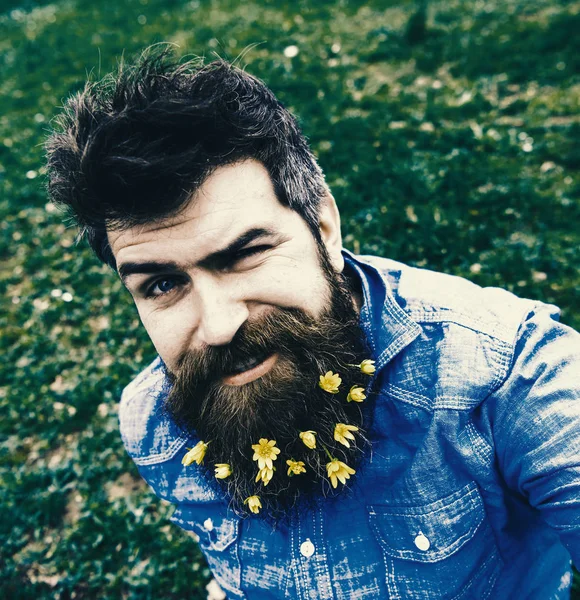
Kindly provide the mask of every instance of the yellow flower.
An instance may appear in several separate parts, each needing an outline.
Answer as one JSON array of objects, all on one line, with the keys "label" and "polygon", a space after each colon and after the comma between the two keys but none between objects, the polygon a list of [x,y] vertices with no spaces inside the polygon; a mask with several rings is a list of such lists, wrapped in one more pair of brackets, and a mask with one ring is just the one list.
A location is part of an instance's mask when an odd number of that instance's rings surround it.
[{"label": "yellow flower", "polygon": [[350,475],[354,474],[355,470],[350,467],[337,459],[333,459],[326,465],[327,469],[328,477],[330,478],[331,484],[333,488],[337,488],[337,481],[339,481],[343,484],[345,484],[346,480],[350,478]]},{"label": "yellow flower", "polygon": [[287,472],[288,476],[298,475],[306,472],[305,463],[301,461],[287,460],[286,463],[289,467]]},{"label": "yellow flower", "polygon": [[229,464],[225,463],[217,463],[215,466],[215,477],[218,479],[224,479],[228,477],[232,474],[232,470]]},{"label": "yellow flower", "polygon": [[324,390],[330,393],[334,394],[338,393],[340,385],[342,381],[339,375],[331,371],[327,371],[325,375],[321,375],[319,379],[319,386]]},{"label": "yellow flower", "polygon": [[367,397],[364,393],[364,388],[359,386],[355,385],[351,387],[346,399],[349,402],[353,401],[356,402],[361,402]]},{"label": "yellow flower", "polygon": [[265,487],[272,479],[274,472],[273,468],[264,467],[258,471],[258,473],[256,477],[255,482],[257,482],[261,480]]},{"label": "yellow flower", "polygon": [[195,447],[191,449],[186,453],[182,459],[182,465],[188,466],[195,462],[199,465],[202,463],[205,456],[208,444],[200,440]]},{"label": "yellow flower", "polygon": [[273,460],[276,460],[277,456],[281,450],[275,447],[276,441],[274,440],[269,440],[265,438],[260,438],[259,443],[251,446],[254,451],[253,460],[258,461],[258,466],[260,470],[264,469],[266,466],[269,469],[273,469]]},{"label": "yellow flower", "polygon": [[316,432],[312,431],[306,431],[304,432],[300,432],[299,436],[303,443],[310,449],[316,449]]},{"label": "yellow flower", "polygon": [[375,361],[373,360],[367,359],[362,361],[362,363],[360,363],[359,367],[362,373],[368,375],[372,375],[374,374],[376,370],[375,365]]},{"label": "yellow flower", "polygon": [[354,440],[355,438],[351,432],[358,431],[358,427],[351,425],[339,423],[335,426],[334,435],[335,440],[350,449],[350,444],[348,440]]},{"label": "yellow flower", "polygon": [[248,507],[251,512],[257,515],[262,507],[260,500],[258,496],[254,495],[247,498],[244,502],[244,504],[248,504]]}]

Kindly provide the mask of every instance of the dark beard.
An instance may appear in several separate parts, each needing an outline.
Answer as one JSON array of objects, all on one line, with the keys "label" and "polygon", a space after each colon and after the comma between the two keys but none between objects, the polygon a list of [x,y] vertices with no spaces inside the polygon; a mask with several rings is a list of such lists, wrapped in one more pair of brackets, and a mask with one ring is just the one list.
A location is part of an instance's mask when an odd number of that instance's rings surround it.
[{"label": "dark beard", "polygon": [[[320,259],[330,289],[330,307],[316,320],[299,309],[277,308],[258,321],[244,323],[228,346],[210,347],[202,352],[187,352],[180,359],[175,374],[168,374],[172,386],[164,407],[178,425],[209,443],[204,463],[212,480],[215,463],[229,463],[233,474],[221,482],[235,510],[247,512],[243,501],[257,494],[263,506],[262,514],[278,518],[301,496],[311,499],[332,494],[326,468],[330,455],[352,467],[358,464],[365,441],[363,431],[355,432],[349,449],[334,440],[334,425],[341,423],[362,427],[362,411],[358,403],[345,401],[348,392],[355,383],[365,388],[369,378],[362,374],[357,365],[369,356],[353,302],[352,290],[346,278],[332,270],[325,255]],[[221,379],[231,373],[240,359],[269,356],[278,353],[277,363],[264,376],[241,386],[225,385]],[[275,441],[281,451],[274,463],[275,473],[268,485],[254,481],[259,469],[252,448],[262,438]],[[338,373],[342,380],[339,394],[332,394],[318,387],[319,377],[329,371]],[[288,476],[286,459],[305,462],[306,473]],[[317,432],[317,449],[308,449],[299,437],[301,431]]]}]

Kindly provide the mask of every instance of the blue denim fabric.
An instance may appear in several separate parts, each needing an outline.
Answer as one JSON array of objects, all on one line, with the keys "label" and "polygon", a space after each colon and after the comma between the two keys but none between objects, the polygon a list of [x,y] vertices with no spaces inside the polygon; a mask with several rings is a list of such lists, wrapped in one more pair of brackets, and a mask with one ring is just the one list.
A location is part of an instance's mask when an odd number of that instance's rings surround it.
[{"label": "blue denim fabric", "polygon": [[180,459],[198,440],[183,434],[160,411],[167,385],[158,359],[124,390],[120,412],[121,433],[127,450],[156,495],[177,505],[171,521],[196,534],[216,579],[231,599],[297,598],[301,600],[410,599],[564,599],[570,596],[570,558],[580,565],[580,335],[557,321],[557,307],[519,298],[499,288],[481,288],[460,278],[418,269],[378,257],[356,257],[344,251],[347,268],[359,278],[365,299],[360,318],[377,367],[366,402],[370,417],[367,427],[373,450],[364,459],[349,489],[334,500],[321,500],[317,508],[296,507],[287,521],[274,528],[256,516],[241,519],[229,510],[226,501],[194,465],[183,467]]}]

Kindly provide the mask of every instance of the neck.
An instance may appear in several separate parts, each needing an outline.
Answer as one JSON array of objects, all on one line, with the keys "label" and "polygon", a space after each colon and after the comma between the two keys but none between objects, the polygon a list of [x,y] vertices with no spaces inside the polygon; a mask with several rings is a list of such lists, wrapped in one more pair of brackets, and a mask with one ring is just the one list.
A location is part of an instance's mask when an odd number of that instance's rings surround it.
[{"label": "neck", "polygon": [[364,303],[364,297],[362,292],[362,288],[358,276],[346,264],[343,272],[349,283],[352,291],[352,300],[353,306],[356,312],[359,317]]}]

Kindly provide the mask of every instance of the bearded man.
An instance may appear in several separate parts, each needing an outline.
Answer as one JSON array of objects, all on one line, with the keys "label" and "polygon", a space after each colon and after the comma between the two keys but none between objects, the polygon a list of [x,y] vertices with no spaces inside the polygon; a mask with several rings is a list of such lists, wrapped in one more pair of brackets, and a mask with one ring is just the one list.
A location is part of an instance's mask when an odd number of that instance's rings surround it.
[{"label": "bearded man", "polygon": [[51,197],[69,208],[98,257],[116,270],[128,289],[159,357],[124,390],[119,413],[125,448],[156,495],[177,505],[171,520],[197,535],[213,573],[230,598],[399,599],[569,598],[570,558],[580,563],[580,414],[578,334],[557,322],[557,309],[495,288],[482,289],[466,280],[410,267],[384,258],[353,255],[342,248],[339,212],[295,119],[263,83],[226,62],[173,64],[164,54],[146,58],[71,98],[48,145]]}]

